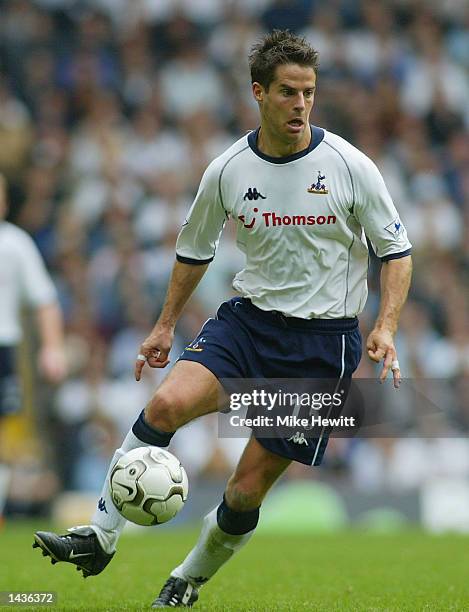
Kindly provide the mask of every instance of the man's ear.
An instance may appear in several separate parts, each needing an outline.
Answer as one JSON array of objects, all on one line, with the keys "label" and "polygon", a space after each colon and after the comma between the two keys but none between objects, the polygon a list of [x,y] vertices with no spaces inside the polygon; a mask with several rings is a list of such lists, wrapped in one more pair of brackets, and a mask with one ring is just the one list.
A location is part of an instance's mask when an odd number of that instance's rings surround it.
[{"label": "man's ear", "polygon": [[252,90],[254,97],[257,102],[262,102],[263,100],[265,91],[263,86],[259,83],[258,82],[254,82],[253,84],[252,82]]}]

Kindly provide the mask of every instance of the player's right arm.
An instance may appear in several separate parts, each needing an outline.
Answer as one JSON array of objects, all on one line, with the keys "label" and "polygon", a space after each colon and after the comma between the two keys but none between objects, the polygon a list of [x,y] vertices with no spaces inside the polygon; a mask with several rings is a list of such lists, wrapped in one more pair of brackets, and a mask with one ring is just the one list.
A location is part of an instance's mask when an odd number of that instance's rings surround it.
[{"label": "player's right arm", "polygon": [[[139,353],[147,357],[147,363],[154,368],[164,368],[169,362],[168,356],[173,342],[175,327],[185,305],[200,281],[208,267],[208,264],[200,265],[186,264],[176,261],[173,268],[163,309],[158,320],[150,334],[142,344]],[[135,370],[135,377],[138,382],[141,377],[141,372],[145,362],[136,359]]]},{"label": "player's right arm", "polygon": [[38,357],[38,369],[42,376],[52,384],[59,384],[66,375],[66,362],[64,346],[64,331],[63,318],[54,285],[38,249],[30,236],[20,228],[16,228],[15,247],[19,273],[18,278],[21,288],[22,301],[35,311],[40,343]]},{"label": "player's right arm", "polygon": [[40,371],[48,381],[54,384],[58,384],[65,378],[67,371],[66,360],[64,346],[64,331],[63,316],[58,301],[53,302],[36,307],[36,317],[41,343],[38,359]]},{"label": "player's right arm", "polygon": [[[168,356],[173,342],[175,326],[186,304],[214,257],[222,230],[228,216],[221,201],[219,179],[220,175],[218,159],[208,166],[201,181],[198,192],[178,237],[176,245],[176,261],[173,268],[163,309],[151,333],[141,345],[139,353],[145,356],[150,367],[163,368],[170,362]],[[145,362],[141,360],[136,360],[135,369],[135,378],[139,382]]]}]

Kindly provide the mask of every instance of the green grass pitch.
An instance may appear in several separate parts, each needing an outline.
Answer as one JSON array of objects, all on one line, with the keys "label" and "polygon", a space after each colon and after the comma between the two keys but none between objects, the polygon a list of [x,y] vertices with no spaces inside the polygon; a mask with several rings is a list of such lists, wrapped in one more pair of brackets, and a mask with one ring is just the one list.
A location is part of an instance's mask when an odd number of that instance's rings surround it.
[{"label": "green grass pitch", "polygon": [[[414,531],[388,535],[377,535],[348,531],[335,535],[276,536],[258,535],[202,589],[200,599],[193,609],[201,612],[262,611],[339,611],[420,611],[469,610],[469,538],[455,535],[433,536]],[[0,532],[0,591],[55,591],[58,595],[58,605],[32,608],[18,605],[0,608],[4,610],[107,610],[147,610],[170,571],[183,557],[197,537],[197,530],[148,529],[148,533],[123,534],[116,557],[101,575],[84,580],[72,566],[62,563],[54,566],[36,550],[31,549],[33,530],[48,526],[9,522]]]}]

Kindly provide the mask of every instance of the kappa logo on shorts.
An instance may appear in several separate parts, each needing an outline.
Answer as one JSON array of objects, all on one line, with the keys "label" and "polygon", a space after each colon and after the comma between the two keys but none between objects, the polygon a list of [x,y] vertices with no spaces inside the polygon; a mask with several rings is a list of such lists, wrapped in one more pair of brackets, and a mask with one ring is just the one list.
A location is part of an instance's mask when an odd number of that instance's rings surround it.
[{"label": "kappa logo on shorts", "polygon": [[189,344],[185,349],[185,350],[195,352],[201,352],[204,350],[202,346],[201,348],[199,345],[205,343],[206,339],[202,336],[196,341]]},{"label": "kappa logo on shorts", "polygon": [[317,182],[312,184],[312,185],[307,189],[308,193],[325,195],[328,194],[328,190],[325,185],[325,184],[321,182],[326,178],[324,174],[323,176],[319,170],[318,173]]},{"label": "kappa logo on shorts", "polygon": [[304,444],[308,446],[309,446],[307,439],[304,437],[304,433],[298,431],[293,435],[286,440],[300,445]]}]

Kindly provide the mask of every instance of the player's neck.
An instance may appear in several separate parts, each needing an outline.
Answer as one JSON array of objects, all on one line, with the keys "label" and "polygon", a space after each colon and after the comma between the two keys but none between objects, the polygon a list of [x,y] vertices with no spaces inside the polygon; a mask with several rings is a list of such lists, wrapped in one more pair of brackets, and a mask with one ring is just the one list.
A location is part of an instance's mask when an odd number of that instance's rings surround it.
[{"label": "player's neck", "polygon": [[261,123],[261,125],[257,140],[257,147],[262,153],[271,157],[286,157],[304,150],[310,145],[312,135],[309,124],[304,131],[304,134],[301,140],[295,143],[286,143],[280,140],[273,134]]}]

